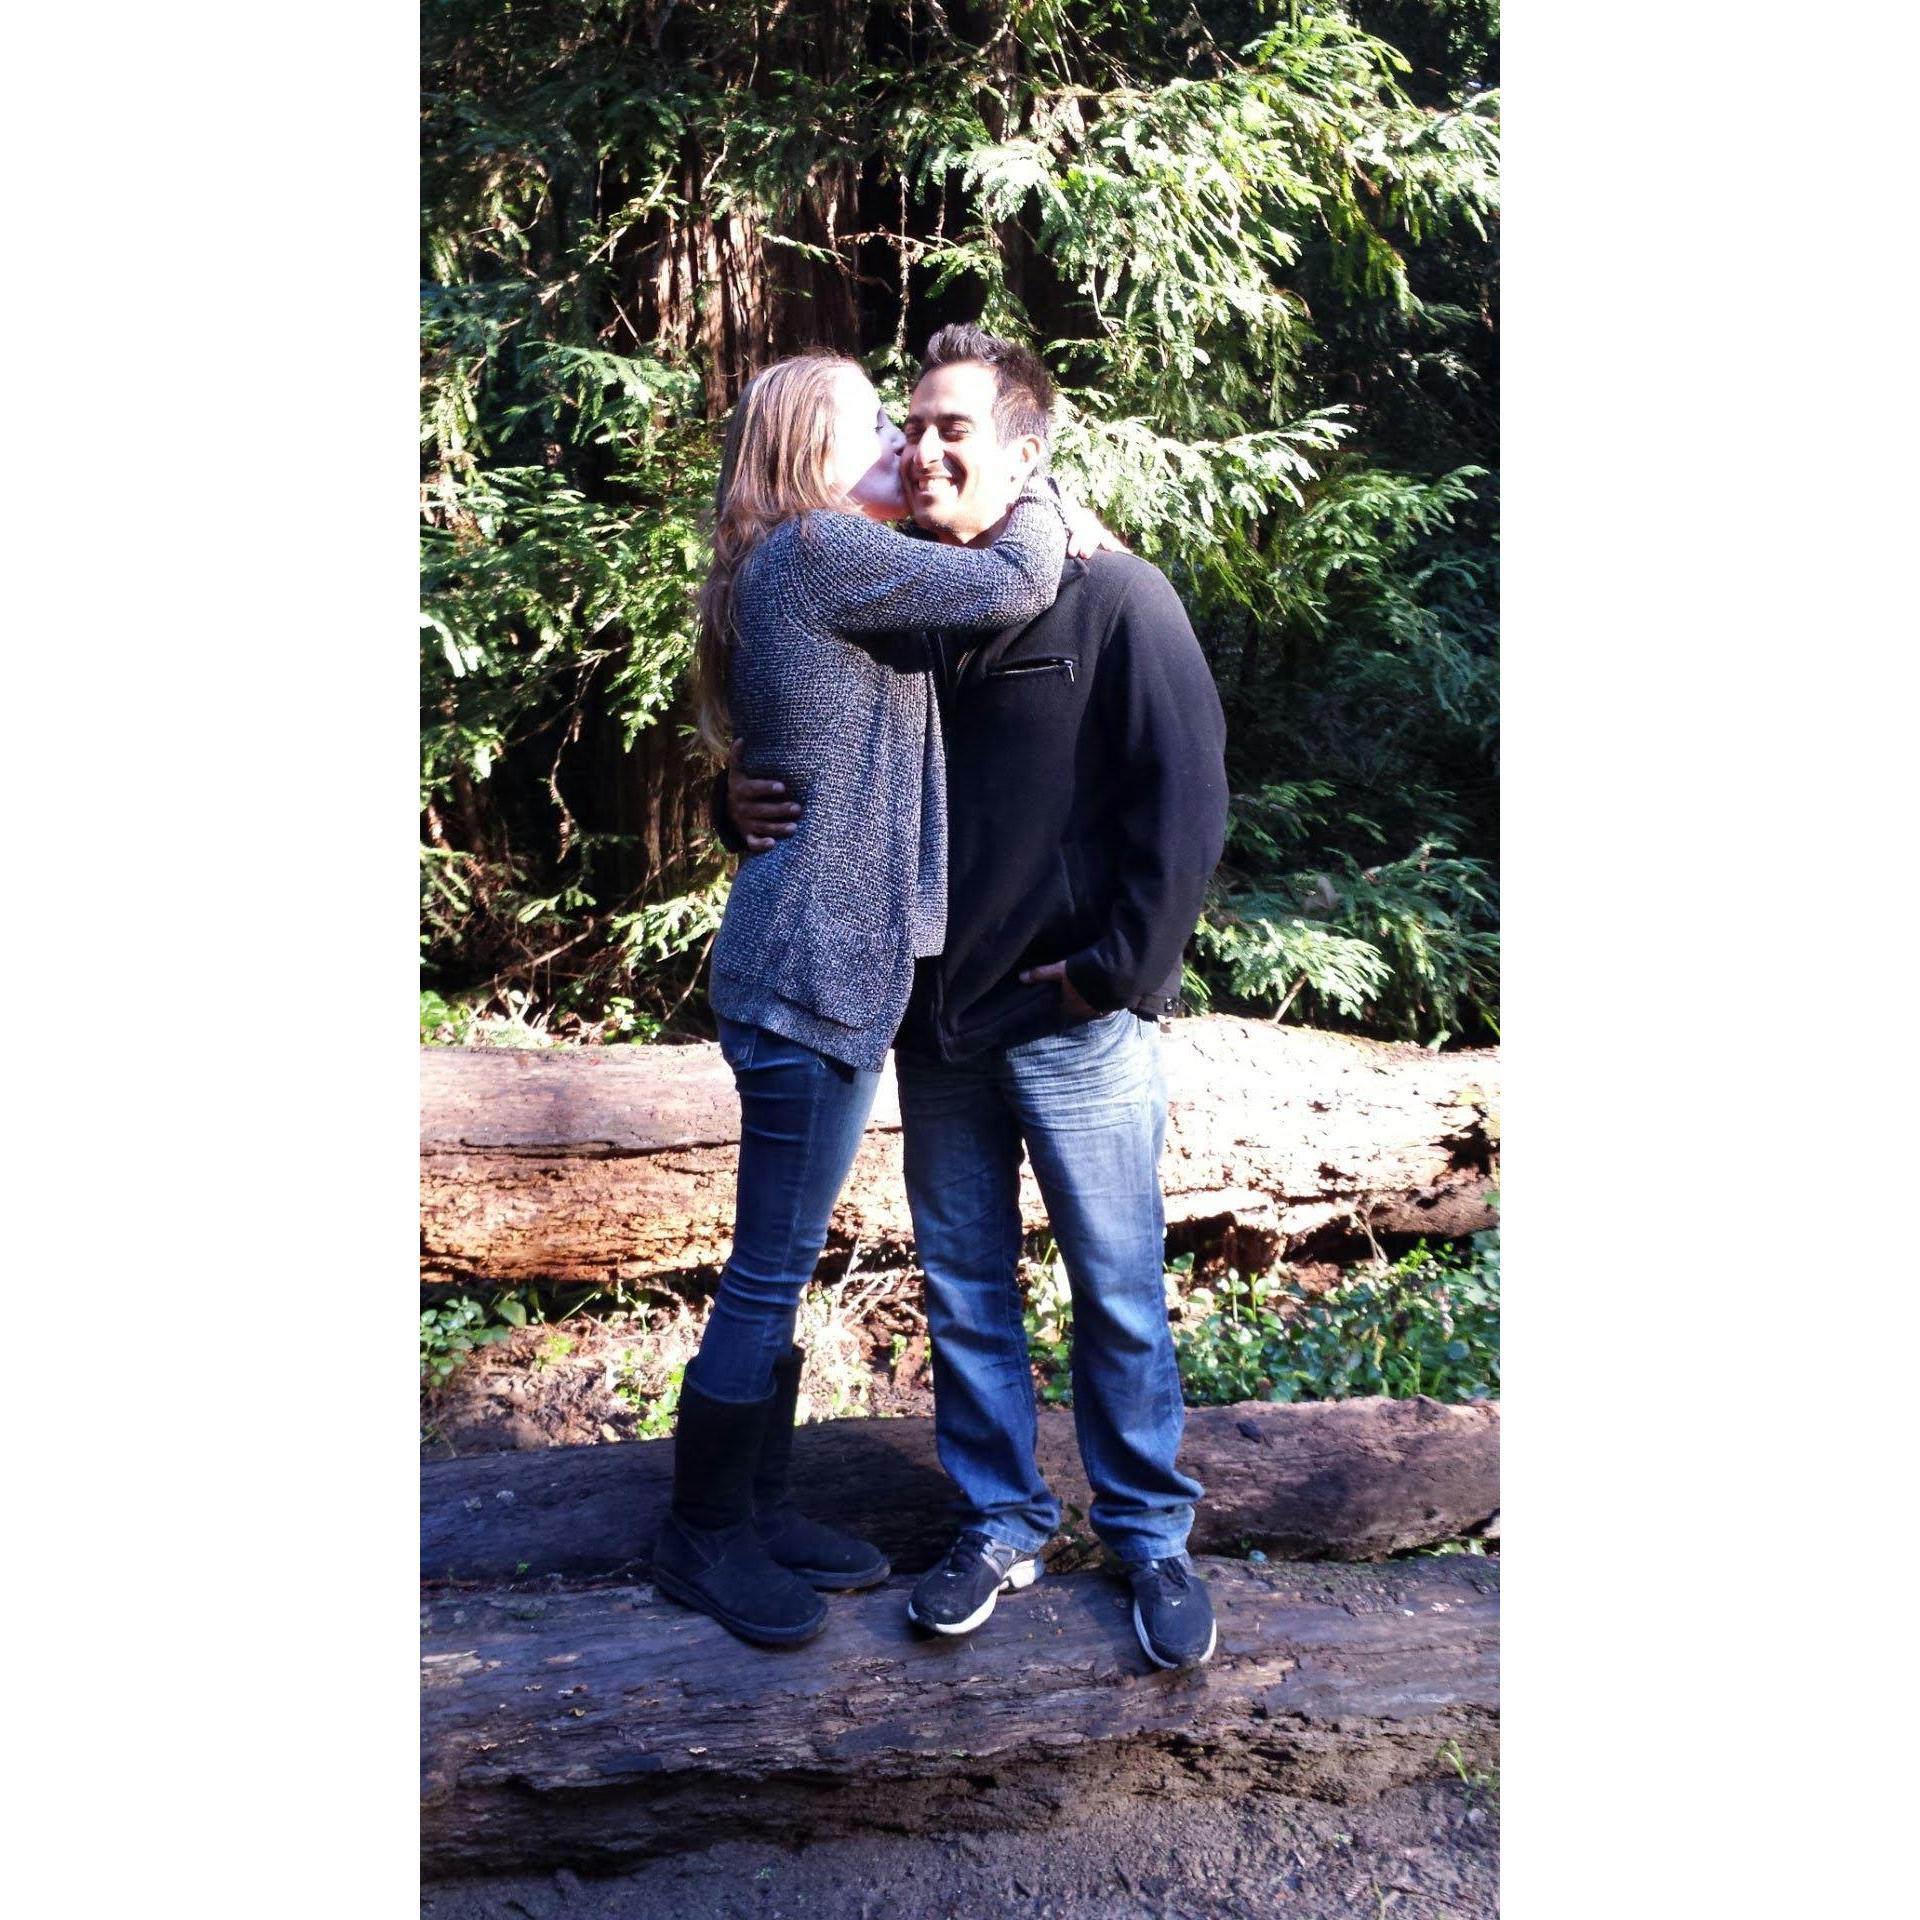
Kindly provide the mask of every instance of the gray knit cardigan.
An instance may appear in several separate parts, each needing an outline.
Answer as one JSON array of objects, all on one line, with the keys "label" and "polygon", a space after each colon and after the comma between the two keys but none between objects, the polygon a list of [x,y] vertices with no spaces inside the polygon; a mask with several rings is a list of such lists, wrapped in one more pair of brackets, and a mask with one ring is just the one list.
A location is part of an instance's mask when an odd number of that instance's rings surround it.
[{"label": "gray knit cardigan", "polygon": [[732,725],[754,774],[782,779],[804,809],[795,834],[741,863],[712,952],[711,1003],[726,1018],[783,1034],[851,1067],[878,1069],[905,1012],[916,958],[939,953],[946,937],[946,781],[926,630],[998,630],[1023,624],[1051,606],[1065,560],[1066,526],[1054,488],[1037,480],[1021,494],[999,539],[973,549],[912,538],[851,513],[818,511],[774,529],[739,569],[734,594],[736,633],[728,682]]}]

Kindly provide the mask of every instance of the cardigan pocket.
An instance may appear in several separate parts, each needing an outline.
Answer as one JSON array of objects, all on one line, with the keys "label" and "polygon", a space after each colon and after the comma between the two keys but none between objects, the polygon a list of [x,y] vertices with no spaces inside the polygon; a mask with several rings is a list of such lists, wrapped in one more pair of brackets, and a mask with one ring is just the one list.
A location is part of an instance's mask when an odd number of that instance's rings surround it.
[{"label": "cardigan pocket", "polygon": [[779,996],[834,1023],[858,1030],[872,1024],[900,984],[903,930],[875,934],[814,915],[803,915],[773,954],[767,983]]}]

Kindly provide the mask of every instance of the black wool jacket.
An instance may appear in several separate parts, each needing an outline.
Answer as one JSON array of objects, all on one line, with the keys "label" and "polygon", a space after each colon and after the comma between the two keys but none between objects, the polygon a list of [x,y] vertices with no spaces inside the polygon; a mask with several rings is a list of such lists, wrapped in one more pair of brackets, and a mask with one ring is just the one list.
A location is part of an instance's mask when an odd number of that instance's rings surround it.
[{"label": "black wool jacket", "polygon": [[[1225,723],[1213,678],[1176,593],[1157,568],[1128,554],[1102,553],[1085,562],[1068,560],[1054,606],[1027,624],[990,635],[932,635],[945,742],[949,833],[945,951],[917,964],[911,1001],[895,1044],[900,1051],[955,1062],[1069,1027],[1054,983],[1021,984],[1021,971],[1061,960],[1082,999],[1101,1012],[1127,1007],[1156,1016],[1178,995],[1183,954],[1226,837]],[[729,845],[741,846],[726,816],[724,775],[715,785],[716,821]]]}]

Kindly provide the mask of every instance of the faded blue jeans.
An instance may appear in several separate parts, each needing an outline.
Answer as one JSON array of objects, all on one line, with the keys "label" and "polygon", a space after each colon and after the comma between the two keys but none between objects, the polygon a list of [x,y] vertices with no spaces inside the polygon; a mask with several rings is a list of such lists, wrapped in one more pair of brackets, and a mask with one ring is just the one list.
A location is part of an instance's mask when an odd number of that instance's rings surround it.
[{"label": "faded blue jeans", "polygon": [[854,1159],[879,1086],[880,1073],[850,1067],[780,1034],[718,1018],[721,1052],[733,1070],[742,1105],[734,1241],[690,1377],[712,1399],[741,1402],[761,1401],[772,1390],[774,1366],[790,1351],[797,1305],[816,1268],[833,1210]]},{"label": "faded blue jeans", "polygon": [[1059,1524],[1062,1509],[1035,1464],[1036,1410],[1018,1273],[1021,1240],[1017,1179],[1024,1141],[1070,1280],[1073,1311],[1071,1373],[1076,1433],[1091,1487],[1093,1529],[1124,1563],[1167,1557],[1184,1551],[1201,1485],[1175,1466],[1185,1415],[1164,1290],[1164,1213],[1157,1172],[1167,1111],[1155,1026],[1124,1010],[1056,1034],[955,1064],[896,1053],[907,1189],[922,1268],[934,1368],[936,1436],[941,1463],[960,1491],[960,1523],[1027,1552],[1043,1546]]}]

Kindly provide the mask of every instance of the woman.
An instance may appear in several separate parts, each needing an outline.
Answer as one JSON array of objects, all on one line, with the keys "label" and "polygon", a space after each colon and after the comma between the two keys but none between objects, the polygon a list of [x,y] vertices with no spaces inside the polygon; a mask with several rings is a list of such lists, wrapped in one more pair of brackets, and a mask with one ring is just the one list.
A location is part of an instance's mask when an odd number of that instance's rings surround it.
[{"label": "woman", "polygon": [[802,1356],[791,1344],[795,1313],[875,1098],[882,1062],[908,1003],[916,958],[938,954],[944,941],[946,816],[939,725],[922,628],[1004,630],[1052,605],[1069,541],[1058,492],[1031,478],[994,545],[972,549],[911,538],[875,523],[906,516],[897,463],[902,440],[855,362],[813,355],[769,367],[746,388],[729,425],[717,489],[713,564],[701,596],[696,683],[702,738],[720,758],[736,734],[806,807],[799,831],[740,870],[712,954],[711,999],[743,1105],[734,1244],[699,1351],[682,1380],[672,1503],[652,1560],[657,1586],[759,1645],[801,1644],[821,1631],[828,1612],[817,1591],[870,1587],[890,1572],[876,1548],[799,1515],[786,1488]]}]

